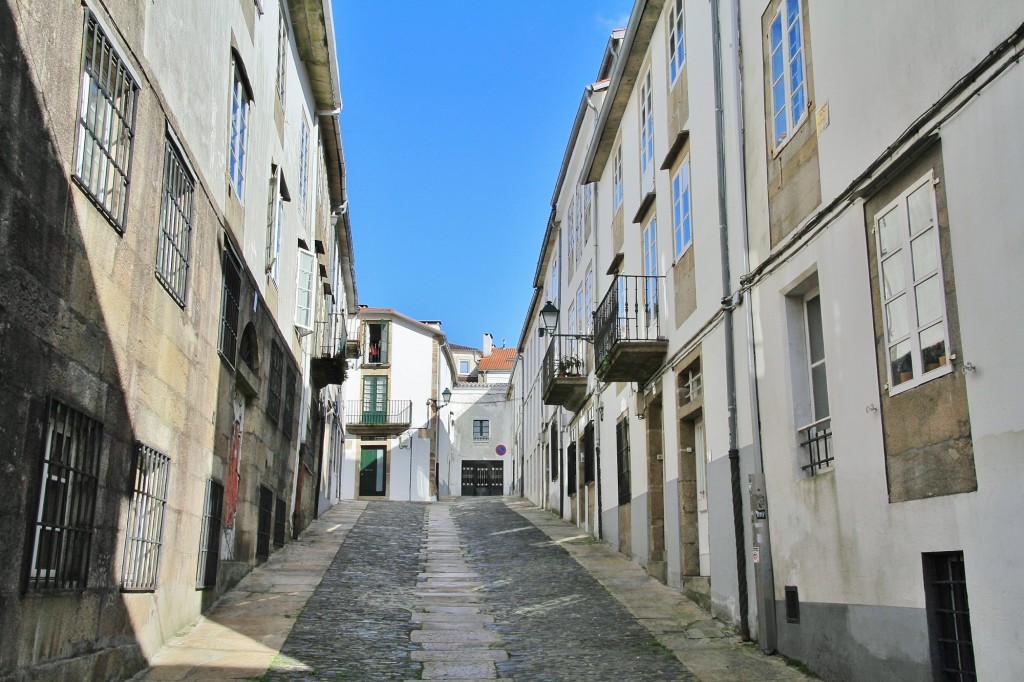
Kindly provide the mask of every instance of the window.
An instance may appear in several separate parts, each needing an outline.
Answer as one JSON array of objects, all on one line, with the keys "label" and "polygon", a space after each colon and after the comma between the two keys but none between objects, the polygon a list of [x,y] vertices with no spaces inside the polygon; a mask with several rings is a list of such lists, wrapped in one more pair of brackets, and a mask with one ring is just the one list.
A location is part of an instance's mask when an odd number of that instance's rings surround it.
[{"label": "window", "polygon": [[568,334],[573,335],[578,333],[577,325],[576,304],[574,300],[570,304],[568,310]]},{"label": "window", "polygon": [[315,257],[313,253],[304,249],[299,249],[297,275],[295,325],[301,328],[311,330],[313,325],[313,311],[314,299],[313,295],[314,283]]},{"label": "window", "polygon": [[585,308],[585,301],[584,286],[582,283],[577,291],[576,298],[576,321],[574,325],[575,333],[585,333],[587,328],[587,312]]},{"label": "window", "polygon": [[938,225],[932,175],[928,174],[876,215],[875,232],[879,264],[879,288],[882,305],[890,394],[909,388],[951,371],[945,303],[945,292],[940,254]]},{"label": "window", "polygon": [[366,347],[367,351],[366,362],[370,364],[387,364],[389,361],[389,324],[386,320],[377,322],[366,322],[366,330],[367,340]]},{"label": "window", "polygon": [[673,224],[673,233],[674,255],[677,260],[688,249],[692,242],[690,175],[690,164],[688,155],[683,161],[672,180]]},{"label": "window", "polygon": [[613,158],[613,213],[617,213],[622,205],[623,199],[623,182],[622,159],[621,146],[617,146]]},{"label": "window", "polygon": [[216,586],[217,570],[219,563],[220,536],[223,505],[223,486],[210,478],[207,483],[201,532],[196,584],[197,588],[211,588]]},{"label": "window", "polygon": [[588,484],[595,481],[595,448],[594,425],[591,420],[584,429],[583,442],[584,484]]},{"label": "window", "polygon": [[623,418],[616,423],[616,452],[618,487],[618,501],[620,505],[631,502],[630,455],[628,424],[628,418]]},{"label": "window", "polygon": [[387,400],[388,388],[386,376],[366,376],[363,380],[363,413],[362,424],[386,424],[388,407]]},{"label": "window", "polygon": [[649,67],[642,81],[640,95],[641,116],[640,145],[640,154],[642,185],[642,194],[645,195],[654,190],[654,136],[652,75]]},{"label": "window", "polygon": [[191,240],[195,181],[182,154],[169,136],[165,142],[165,151],[162,199],[156,263],[156,274],[167,290],[181,307],[185,306],[188,282],[189,264],[191,253]]},{"label": "window", "polygon": [[658,319],[658,271],[657,254],[656,219],[652,218],[644,229],[643,234],[643,257],[645,281],[644,293],[645,297],[644,304],[645,316],[649,327]]},{"label": "window", "polygon": [[556,422],[553,420],[550,426],[550,462],[551,480],[556,481],[559,477],[559,466],[560,454],[558,432]]},{"label": "window", "polygon": [[236,196],[240,202],[244,202],[244,181],[248,118],[250,105],[252,101],[251,91],[245,79],[244,73],[237,57],[232,60],[232,96],[228,159],[230,182]]},{"label": "window", "polygon": [[260,485],[259,492],[258,521],[256,551],[255,555],[257,559],[268,559],[270,552],[270,546],[273,520],[274,504],[275,498],[272,490],[266,486]]},{"label": "window", "polygon": [[575,270],[576,260],[575,256],[577,248],[577,235],[575,215],[575,196],[570,202],[568,213],[569,226],[568,233],[568,250],[570,269],[569,278],[571,281],[572,274]]},{"label": "window", "polygon": [[279,282],[279,265],[282,241],[284,213],[284,202],[289,199],[284,181],[279,167],[272,166],[269,184],[268,214],[267,221],[267,262],[266,269],[275,285]]},{"label": "window", "polygon": [[546,300],[559,300],[560,280],[560,260],[558,255],[556,252],[553,262],[551,276],[551,285],[549,295]]},{"label": "window", "polygon": [[459,360],[459,373],[464,375],[469,374],[470,370],[470,360]]},{"label": "window", "polygon": [[287,47],[287,26],[283,3],[279,7],[279,22],[278,43],[276,71],[276,90],[278,98],[283,105],[285,100],[285,89],[286,75],[285,71]]},{"label": "window", "polygon": [[44,450],[42,478],[32,548],[29,588],[35,590],[62,589],[81,589],[86,587],[97,494],[100,452],[102,440],[102,427],[100,423],[53,399],[50,403]]},{"label": "window", "polygon": [[670,84],[674,85],[685,63],[683,0],[674,0],[670,9],[668,25],[669,29],[669,62]]},{"label": "window", "polygon": [[487,441],[490,439],[489,430],[489,420],[483,419],[473,419],[473,441]]},{"label": "window", "polygon": [[75,157],[75,178],[101,211],[119,232],[125,229],[127,216],[129,180],[139,86],[94,15],[86,10],[83,45],[83,66],[80,89],[80,102]]},{"label": "window", "polygon": [[277,497],[276,502],[274,516],[274,521],[273,544],[275,548],[282,548],[285,543],[286,519],[286,506],[283,499]]},{"label": "window", "polygon": [[777,147],[791,133],[804,118],[807,106],[803,41],[803,25],[800,0],[782,0],[775,18],[771,21],[769,29],[770,69],[774,140]]},{"label": "window", "polygon": [[926,594],[926,606],[936,679],[965,681],[977,679],[975,664],[963,552],[923,554]]},{"label": "window", "polygon": [[586,324],[579,330],[583,333],[593,334],[593,321],[594,317],[593,296],[593,271],[592,267],[588,267],[585,279],[585,316]]},{"label": "window", "polygon": [[305,226],[308,190],[308,171],[309,159],[308,155],[309,141],[309,126],[306,120],[304,111],[301,117],[298,170],[299,209],[300,223]]},{"label": "window", "polygon": [[129,591],[155,591],[161,551],[162,535],[170,469],[170,458],[145,445],[138,444],[135,455],[133,494],[129,504],[122,577],[122,589]]},{"label": "window", "polygon": [[833,460],[831,448],[832,437],[828,396],[822,315],[820,294],[816,290],[805,298],[803,305],[806,357],[807,385],[809,389],[809,396],[811,423],[798,428],[801,438],[801,444],[807,451],[810,461],[801,467],[812,474],[830,466]]},{"label": "window", "polygon": [[567,448],[566,475],[566,487],[567,493],[571,496],[577,494],[577,468],[578,464],[577,455],[577,444],[573,438]]},{"label": "window", "polygon": [[276,424],[281,416],[281,388],[283,369],[283,354],[281,348],[276,342],[272,342],[271,347],[270,362],[266,408],[266,415]]},{"label": "window", "polygon": [[296,384],[297,374],[290,365],[286,368],[285,375],[283,413],[281,425],[282,431],[290,440],[292,434],[292,429],[295,413],[295,406]]},{"label": "window", "polygon": [[219,335],[219,352],[229,365],[234,366],[235,360],[236,345],[238,334],[238,321],[240,305],[241,281],[241,264],[230,245],[224,252],[222,260],[223,278],[221,321]]}]

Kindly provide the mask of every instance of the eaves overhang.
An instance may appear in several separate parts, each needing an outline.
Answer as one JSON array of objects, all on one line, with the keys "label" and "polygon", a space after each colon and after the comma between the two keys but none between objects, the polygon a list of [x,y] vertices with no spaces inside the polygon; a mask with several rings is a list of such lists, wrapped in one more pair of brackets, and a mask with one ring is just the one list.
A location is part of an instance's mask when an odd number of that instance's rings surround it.
[{"label": "eaves overhang", "polygon": [[581,181],[587,183],[599,180],[609,159],[622,118],[632,93],[649,44],[664,5],[664,0],[638,0],[634,6],[612,73],[610,85],[598,119],[594,139],[589,148],[583,166]]}]

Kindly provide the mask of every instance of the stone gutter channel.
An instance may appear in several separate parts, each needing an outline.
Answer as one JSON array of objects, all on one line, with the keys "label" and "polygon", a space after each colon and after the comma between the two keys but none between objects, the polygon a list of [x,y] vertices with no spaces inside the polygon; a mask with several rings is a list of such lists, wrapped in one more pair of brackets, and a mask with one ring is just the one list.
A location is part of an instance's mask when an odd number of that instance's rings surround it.
[{"label": "stone gutter channel", "polygon": [[424,569],[418,576],[415,591],[417,603],[410,620],[420,627],[410,633],[411,642],[420,646],[422,650],[410,652],[412,660],[423,663],[422,680],[488,680],[498,678],[497,663],[508,661],[508,652],[502,648],[502,637],[493,629],[494,617],[486,613],[486,606],[481,599],[480,592],[484,586],[476,572],[471,571],[466,559],[465,549],[447,503],[428,507],[427,531],[420,552]]}]

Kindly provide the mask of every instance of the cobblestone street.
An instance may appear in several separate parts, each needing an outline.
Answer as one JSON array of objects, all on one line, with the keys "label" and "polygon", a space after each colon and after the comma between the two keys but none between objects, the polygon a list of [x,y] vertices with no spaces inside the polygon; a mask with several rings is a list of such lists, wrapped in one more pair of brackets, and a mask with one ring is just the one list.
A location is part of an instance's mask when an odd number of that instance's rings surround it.
[{"label": "cobblestone street", "polygon": [[514,499],[465,498],[436,504],[393,502],[345,502],[327,513],[305,534],[247,577],[192,628],[177,637],[154,658],[145,680],[217,679],[320,680],[508,679],[516,680],[778,680],[803,678],[776,658],[762,656],[753,645],[739,643],[733,633],[672,590],[648,578],[641,568],[548,513]]}]

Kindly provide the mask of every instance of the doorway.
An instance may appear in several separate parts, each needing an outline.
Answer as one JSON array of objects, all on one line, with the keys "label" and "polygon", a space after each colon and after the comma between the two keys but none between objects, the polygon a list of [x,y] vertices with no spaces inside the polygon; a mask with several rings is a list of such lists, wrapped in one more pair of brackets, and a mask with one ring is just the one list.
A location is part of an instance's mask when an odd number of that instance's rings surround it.
[{"label": "doorway", "polygon": [[462,462],[462,476],[461,495],[466,496],[486,496],[495,495],[499,496],[503,494],[504,482],[503,472],[505,468],[502,461],[476,460]]},{"label": "doorway", "polygon": [[361,447],[359,486],[359,496],[386,496],[386,449],[382,446]]}]

